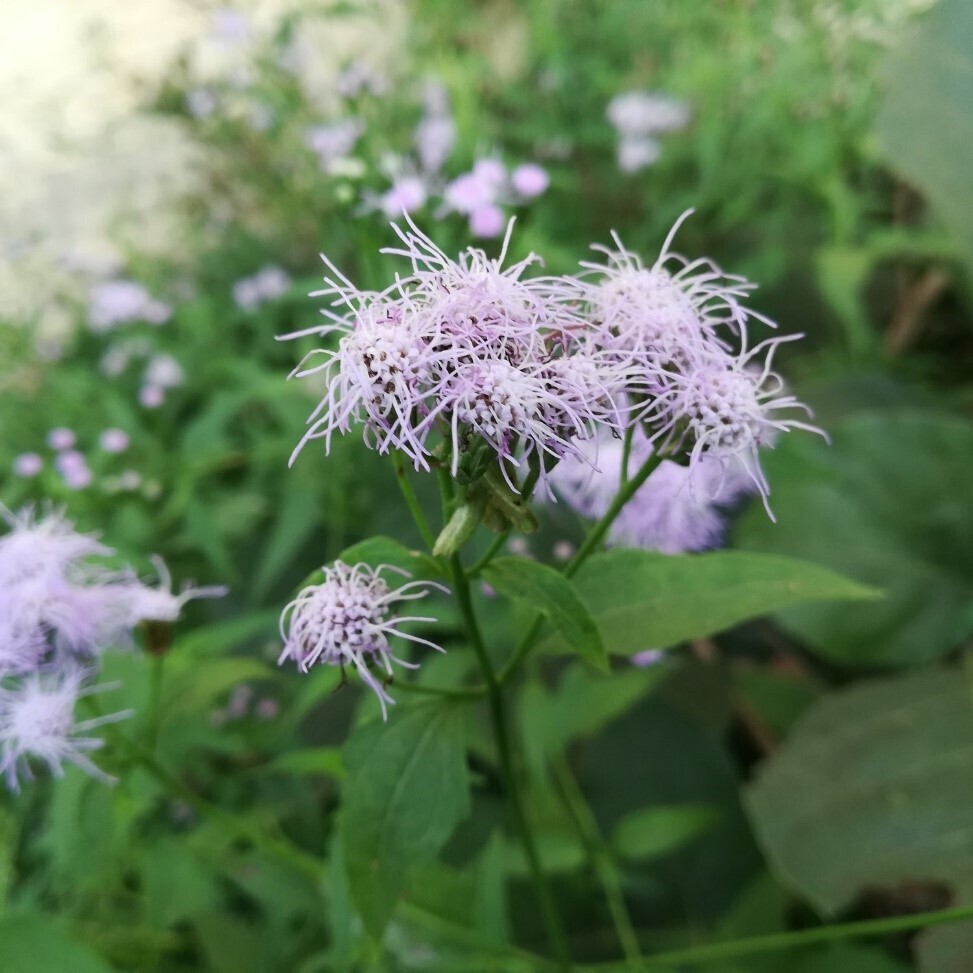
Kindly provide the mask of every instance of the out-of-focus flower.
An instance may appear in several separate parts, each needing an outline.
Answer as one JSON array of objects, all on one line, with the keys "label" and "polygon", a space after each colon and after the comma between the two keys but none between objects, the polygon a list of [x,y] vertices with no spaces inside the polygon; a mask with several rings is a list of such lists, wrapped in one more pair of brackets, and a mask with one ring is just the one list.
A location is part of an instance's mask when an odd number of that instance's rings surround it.
[{"label": "out-of-focus flower", "polygon": [[380,202],[381,208],[387,217],[394,219],[406,214],[410,214],[421,208],[427,200],[427,191],[426,186],[422,179],[417,176],[404,176],[394,182],[388,191],[382,195]]},{"label": "out-of-focus flower", "polygon": [[93,480],[93,475],[83,454],[76,450],[65,450],[58,455],[55,461],[55,465],[62,476],[65,485],[74,490],[83,489],[90,485]]},{"label": "out-of-focus flower", "polygon": [[74,712],[78,699],[106,687],[85,686],[87,674],[80,668],[66,668],[56,673],[33,673],[23,678],[15,688],[0,688],[0,768],[11,790],[19,790],[22,777],[31,778],[30,761],[36,759],[47,765],[50,772],[57,777],[63,776],[65,763],[72,763],[99,780],[110,783],[114,780],[95,765],[87,754],[103,746],[103,739],[89,735],[99,727],[127,718],[131,710],[84,720],[77,720]]},{"label": "out-of-focus flower", "polygon": [[183,369],[179,363],[173,356],[166,354],[160,354],[152,357],[148,363],[143,376],[143,381],[145,385],[167,390],[178,387],[183,383],[185,377]]},{"label": "out-of-focus flower", "polygon": [[267,697],[259,700],[254,708],[254,712],[259,719],[268,721],[276,718],[280,712],[280,704],[275,698]]},{"label": "out-of-focus flower", "polygon": [[506,221],[503,211],[497,206],[493,204],[486,204],[476,208],[469,216],[469,226],[471,234],[476,238],[489,239],[499,236],[503,231]]},{"label": "out-of-focus flower", "polygon": [[72,430],[62,427],[58,427],[49,432],[46,440],[49,448],[59,451],[70,449],[74,447],[76,443],[76,435]]},{"label": "out-of-focus flower", "polygon": [[32,478],[38,475],[43,468],[43,460],[39,454],[31,452],[18,455],[15,459],[13,465],[14,474],[23,478]]},{"label": "out-of-focus flower", "polygon": [[386,565],[375,568],[362,564],[351,566],[337,560],[332,566],[323,568],[324,581],[304,588],[285,608],[280,619],[281,637],[284,643],[279,662],[291,660],[304,672],[316,664],[344,666],[353,665],[364,682],[378,696],[384,720],[387,716],[387,705],[395,702],[371,670],[372,665],[382,667],[390,680],[393,675],[392,662],[407,668],[418,667],[393,655],[389,639],[394,637],[444,651],[435,643],[404,631],[402,626],[410,622],[433,623],[435,618],[397,615],[394,611],[397,604],[423,598],[433,589],[445,590],[441,585],[426,581],[409,581],[393,589],[381,574],[388,570],[409,579],[409,573]]},{"label": "out-of-focus flower", "polygon": [[141,321],[159,325],[166,323],[171,316],[172,310],[170,306],[153,298],[143,286],[132,281],[119,279],[96,284],[89,292],[88,324],[91,330],[97,333],[105,333],[120,325]]},{"label": "out-of-focus flower", "polygon": [[279,298],[287,291],[291,284],[290,276],[281,268],[275,265],[267,265],[249,277],[243,278],[235,283],[232,290],[234,302],[243,310],[253,310],[262,303]]},{"label": "out-of-focus flower", "polygon": [[569,560],[575,552],[575,546],[569,541],[562,540],[556,542],[552,550],[552,554],[557,561],[565,562]]},{"label": "out-of-focus flower", "polygon": [[233,7],[222,7],[213,12],[212,31],[214,38],[223,43],[232,46],[244,45],[250,41],[252,36],[252,26],[249,18],[245,12]]},{"label": "out-of-focus flower", "polygon": [[424,172],[432,174],[440,172],[453,149],[456,138],[456,125],[449,115],[427,115],[420,120],[414,134],[414,142],[417,156]]},{"label": "out-of-focus flower", "polygon": [[526,199],[532,199],[544,193],[549,186],[550,178],[546,169],[534,163],[526,163],[516,167],[511,174],[511,184],[516,193]]},{"label": "out-of-focus flower", "polygon": [[218,100],[215,94],[207,89],[201,88],[189,91],[186,96],[186,106],[189,114],[198,119],[204,119],[212,115],[218,107]]},{"label": "out-of-focus flower", "polygon": [[305,131],[305,143],[317,156],[321,168],[327,172],[331,172],[336,163],[350,155],[365,131],[365,124],[361,119],[349,118],[329,124],[311,127]]},{"label": "out-of-focus flower", "polygon": [[105,430],[101,435],[99,442],[103,451],[114,454],[125,452],[128,448],[130,444],[130,436],[123,430],[115,428]]},{"label": "out-of-focus flower", "polygon": [[662,93],[634,90],[617,95],[609,103],[606,110],[607,118],[621,135],[645,135],[677,131],[686,127],[690,122],[691,112],[688,102]]},{"label": "out-of-focus flower", "polygon": [[619,169],[625,173],[632,173],[637,172],[654,164],[661,157],[662,145],[658,140],[650,136],[625,136],[619,140],[617,148],[617,161]]},{"label": "out-of-focus flower", "polygon": [[159,386],[155,385],[143,385],[139,393],[139,402],[145,408],[155,409],[162,406],[165,401],[165,390]]},{"label": "out-of-focus flower", "polygon": [[443,194],[444,202],[448,209],[462,214],[469,215],[484,207],[494,205],[498,187],[494,184],[483,179],[471,172],[461,175],[448,184]]},{"label": "out-of-focus flower", "polygon": [[664,650],[654,648],[641,651],[631,656],[630,661],[633,666],[640,668],[649,668],[657,665],[665,661],[666,655]]},{"label": "out-of-focus flower", "polygon": [[356,98],[367,92],[376,96],[380,96],[388,92],[388,80],[382,73],[372,68],[366,63],[360,59],[352,62],[339,74],[336,85],[338,93],[345,98]]}]

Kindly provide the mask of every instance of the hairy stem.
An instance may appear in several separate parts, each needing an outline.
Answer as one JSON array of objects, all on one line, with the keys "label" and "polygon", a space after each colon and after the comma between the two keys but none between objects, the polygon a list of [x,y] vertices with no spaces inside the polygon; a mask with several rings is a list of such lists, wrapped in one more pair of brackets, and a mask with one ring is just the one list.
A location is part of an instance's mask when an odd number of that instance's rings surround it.
[{"label": "hairy stem", "polygon": [[513,816],[528,862],[533,883],[552,950],[557,958],[561,969],[570,970],[571,966],[567,943],[550,886],[545,876],[524,806],[512,760],[510,732],[507,722],[502,691],[497,679],[478,625],[470,594],[469,583],[458,555],[453,555],[450,561],[454,589],[469,637],[479,662],[486,686],[490,714],[501,767]]}]

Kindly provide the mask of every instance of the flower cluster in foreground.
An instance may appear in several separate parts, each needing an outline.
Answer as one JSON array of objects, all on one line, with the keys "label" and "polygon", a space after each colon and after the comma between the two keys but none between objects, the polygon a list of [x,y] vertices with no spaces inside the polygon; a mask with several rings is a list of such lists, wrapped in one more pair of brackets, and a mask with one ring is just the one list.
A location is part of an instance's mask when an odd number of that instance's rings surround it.
[{"label": "flower cluster in foreground", "polygon": [[145,585],[131,569],[113,570],[107,565],[114,552],[91,536],[77,532],[71,522],[55,511],[38,518],[30,509],[18,514],[4,514],[10,530],[0,538],[0,771],[11,789],[18,790],[21,777],[31,776],[30,759],[45,763],[53,774],[61,776],[64,762],[73,763],[100,779],[110,779],[93,764],[88,754],[102,745],[102,740],[89,734],[99,726],[127,717],[128,711],[78,720],[74,714],[79,701],[112,686],[94,684],[104,650],[130,646],[135,627],[143,622],[174,622],[188,599],[223,595],[223,588],[188,588],[174,594],[165,566],[158,562],[159,586]]},{"label": "flower cluster in foreground", "polygon": [[395,637],[443,651],[438,645],[401,629],[404,624],[435,622],[431,617],[393,615],[394,605],[423,598],[432,589],[447,590],[434,582],[411,580],[393,588],[382,575],[386,571],[410,578],[404,570],[385,565],[374,568],[362,563],[350,566],[339,560],[322,570],[323,580],[304,588],[284,610],[279,624],[284,645],[279,662],[291,660],[305,673],[316,664],[354,667],[362,679],[375,693],[381,704],[383,718],[387,717],[387,705],[394,703],[384,685],[371,671],[372,665],[382,670],[389,681],[393,675],[392,662],[407,668],[418,667],[393,655],[389,639]]},{"label": "flower cluster in foreground", "polygon": [[[409,268],[381,292],[360,291],[328,260],[322,325],[284,337],[328,339],[307,354],[291,375],[315,380],[324,393],[294,454],[319,439],[329,451],[334,436],[361,427],[366,445],[382,453],[398,450],[419,470],[449,470],[460,500],[432,553],[454,554],[480,521],[497,530],[535,526],[523,506],[537,483],[551,499],[559,497],[587,518],[604,517],[630,477],[632,496],[611,525],[607,541],[677,552],[700,550],[718,542],[723,528],[720,509],[748,492],[759,492],[770,514],[759,451],[793,428],[820,432],[799,417],[808,409],[786,392],[771,363],[778,345],[797,336],[774,337],[751,344],[751,327],[775,325],[743,303],[755,285],[725,273],[709,259],[690,260],[671,251],[674,226],[655,261],[647,265],[614,235],[612,247],[598,247],[602,262],[582,262],[580,274],[560,277],[527,275],[539,258],[534,253],[504,269],[513,224],[511,220],[497,260],[472,247],[453,261],[407,218],[405,228],[393,225],[403,245],[383,252],[406,259]],[[390,613],[392,603],[424,595],[422,581],[392,590],[374,569],[337,563],[285,608],[281,623],[283,654],[305,670],[314,664],[353,665],[379,698],[384,713],[391,698],[370,670],[373,663],[392,677],[389,635],[425,642],[403,633]]]},{"label": "flower cluster in foreground", "polygon": [[445,463],[454,477],[483,473],[485,450],[513,488],[518,470],[532,463],[543,482],[560,461],[572,458],[599,468],[597,444],[630,431],[665,458],[689,468],[689,486],[743,471],[764,499],[769,491],[757,454],[779,434],[794,428],[817,430],[793,415],[809,410],[786,392],[771,363],[778,345],[799,336],[774,337],[750,346],[750,324],[773,326],[742,303],[754,286],[743,278],[727,275],[709,259],[691,261],[669,250],[675,226],[655,262],[647,266],[615,237],[613,247],[603,247],[604,263],[584,262],[579,276],[527,277],[526,270],[540,259],[533,254],[503,270],[512,223],[497,260],[472,247],[454,262],[410,222],[406,230],[395,227],[405,247],[384,251],[408,259],[412,270],[381,292],[361,292],[325,258],[332,275],[317,295],[330,298],[323,325],[286,337],[337,336],[337,342],[310,352],[292,375],[323,378],[325,393],[298,448],[320,438],[328,449],[334,435],[362,426],[366,444],[379,451],[401,450],[418,470]]}]

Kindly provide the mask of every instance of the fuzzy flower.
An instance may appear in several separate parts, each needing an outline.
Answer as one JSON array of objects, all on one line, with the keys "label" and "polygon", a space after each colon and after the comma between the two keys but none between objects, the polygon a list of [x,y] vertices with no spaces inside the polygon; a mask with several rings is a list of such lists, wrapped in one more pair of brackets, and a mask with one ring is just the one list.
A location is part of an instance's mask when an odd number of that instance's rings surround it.
[{"label": "fuzzy flower", "polygon": [[42,457],[36,453],[29,452],[18,455],[15,459],[13,465],[14,474],[22,478],[31,478],[35,477],[42,471],[44,463]]},{"label": "fuzzy flower", "polygon": [[542,167],[534,163],[526,163],[516,167],[511,174],[511,184],[516,193],[524,199],[532,199],[544,193],[548,188],[550,181],[549,173]]},{"label": "fuzzy flower", "polygon": [[687,126],[691,116],[690,108],[687,102],[662,93],[634,90],[617,95],[609,103],[605,113],[609,121],[621,135],[640,136],[677,131]]},{"label": "fuzzy flower", "polygon": [[186,603],[195,599],[221,598],[227,594],[228,589],[223,586],[198,587],[187,583],[177,594],[173,590],[172,577],[164,561],[158,557],[152,557],[159,579],[159,586],[150,586],[130,576],[114,587],[113,599],[117,607],[115,625],[123,630],[130,630],[139,623],[148,621],[172,623],[178,620]]},{"label": "fuzzy flower", "polygon": [[143,286],[132,281],[119,279],[103,282],[92,287],[89,294],[88,324],[93,332],[103,334],[119,326],[136,321],[143,321],[157,325],[165,324],[173,312],[170,306],[153,298]]},{"label": "fuzzy flower", "polygon": [[[704,458],[692,468],[667,460],[662,461],[622,510],[609,531],[608,541],[611,545],[637,547],[673,554],[700,551],[718,546],[725,534],[722,509],[753,488],[750,478],[736,467],[726,472],[714,458]],[[621,486],[622,442],[604,434],[596,444],[589,445],[590,463],[585,463],[571,457],[558,465],[550,476],[555,493],[574,510],[589,519],[597,519],[606,512]],[[652,445],[639,433],[633,442],[629,463],[629,474],[634,473],[653,453]]]},{"label": "fuzzy flower", "polygon": [[[384,688],[393,676],[392,662],[407,668],[419,667],[394,656],[389,639],[395,637],[443,651],[436,643],[402,631],[401,625],[411,622],[433,623],[435,618],[393,615],[396,604],[423,598],[431,589],[446,590],[435,582],[409,581],[393,589],[382,576],[383,571],[392,571],[409,579],[409,573],[387,565],[373,568],[363,563],[351,566],[337,560],[331,567],[323,568],[323,582],[307,586],[285,607],[280,620],[280,631],[284,645],[278,663],[291,660],[305,673],[315,664],[344,666],[353,665],[363,681],[378,696],[384,720],[387,716],[387,705],[395,702]],[[379,681],[371,670],[372,666],[384,670],[388,680]]]},{"label": "fuzzy flower", "polygon": [[65,763],[73,763],[91,776],[108,783],[115,781],[90,761],[89,753],[102,747],[104,740],[90,735],[96,728],[127,718],[131,710],[79,721],[75,717],[75,707],[80,698],[110,687],[85,686],[86,672],[77,668],[68,668],[58,673],[31,673],[12,688],[0,688],[0,768],[11,790],[19,791],[21,778],[32,778],[30,760],[37,760],[45,764],[55,777],[63,776]]},{"label": "fuzzy flower", "polygon": [[618,143],[616,155],[619,170],[624,173],[631,174],[642,170],[654,164],[661,157],[662,145],[658,140],[650,136],[623,136]]},{"label": "fuzzy flower", "polygon": [[281,268],[274,265],[267,265],[252,275],[241,279],[235,283],[232,290],[234,302],[243,310],[250,311],[266,301],[276,300],[286,293],[291,284],[290,276]]},{"label": "fuzzy flower", "polygon": [[59,427],[49,431],[46,441],[50,448],[59,451],[72,449],[75,445],[77,441],[75,433],[70,429],[63,427]]},{"label": "fuzzy flower", "polygon": [[312,351],[293,373],[300,377],[323,373],[327,392],[310,419],[310,428],[298,448],[313,439],[323,438],[328,448],[333,434],[363,423],[366,443],[382,453],[393,447],[406,453],[417,468],[429,468],[430,437],[447,440],[454,476],[462,453],[478,439],[487,441],[501,458],[516,466],[519,456],[533,453],[560,456],[570,451],[572,438],[588,434],[593,423],[605,414],[606,383],[599,371],[566,363],[587,326],[583,316],[584,287],[572,279],[548,278],[523,279],[524,272],[537,258],[532,255],[507,269],[500,269],[509,243],[509,230],[498,260],[472,248],[454,262],[410,222],[408,232],[396,228],[405,248],[385,251],[409,259],[413,271],[382,293],[360,292],[328,264],[335,275],[320,294],[335,297],[331,307],[344,308],[344,314],[325,309],[329,325],[287,337],[338,332],[338,346]]},{"label": "fuzzy flower", "polygon": [[422,118],[415,129],[414,138],[415,150],[423,171],[429,174],[434,174],[440,171],[451,153],[456,139],[456,126],[452,118],[447,114],[428,114]]},{"label": "fuzzy flower", "polygon": [[362,120],[355,118],[348,118],[327,125],[315,126],[308,129],[305,134],[305,143],[317,156],[321,168],[326,172],[332,172],[336,164],[351,155],[357,143],[365,131],[365,125]]}]

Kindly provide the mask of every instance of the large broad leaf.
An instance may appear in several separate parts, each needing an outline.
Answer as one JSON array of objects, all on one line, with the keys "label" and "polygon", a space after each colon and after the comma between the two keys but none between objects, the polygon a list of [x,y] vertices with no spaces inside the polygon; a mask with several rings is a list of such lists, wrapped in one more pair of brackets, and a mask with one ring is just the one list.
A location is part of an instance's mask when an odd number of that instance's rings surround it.
[{"label": "large broad leaf", "polygon": [[535,561],[523,558],[505,557],[494,560],[483,572],[485,580],[498,592],[506,597],[523,601],[542,612],[568,647],[597,668],[607,672],[608,662],[604,644],[598,629],[570,580],[554,569]]},{"label": "large broad leaf", "polygon": [[746,794],[746,803],[758,838],[777,876],[824,913],[834,913],[846,906],[867,886],[894,886],[911,880],[935,880],[951,884],[959,899],[973,897],[973,683],[968,672],[945,669],[874,681],[822,699],[799,721],[789,740],[768,762]]},{"label": "large broad leaf", "polygon": [[382,933],[401,891],[408,885],[413,868],[433,859],[457,825],[469,812],[468,776],[465,764],[460,708],[431,704],[403,712],[387,723],[372,723],[360,726],[348,741],[345,752],[346,779],[342,795],[341,828],[351,895],[369,931],[376,937]]},{"label": "large broad leaf", "polygon": [[816,565],[784,557],[734,552],[673,556],[640,550],[616,549],[590,558],[575,578],[578,593],[596,623],[609,652],[632,654],[650,648],[664,648],[692,638],[708,636],[751,618],[807,601],[861,600],[878,596],[878,592]]},{"label": "large broad leaf", "polygon": [[927,661],[957,646],[973,629],[973,560],[970,556],[970,540],[973,536],[973,509],[968,496],[973,477],[973,430],[967,422],[942,415],[911,411],[895,415],[861,413],[836,426],[831,447],[807,437],[789,437],[764,460],[778,522],[771,525],[760,512],[752,510],[742,519],[735,536],[739,546],[804,556],[885,589],[888,597],[870,604],[813,606],[790,610],[780,617],[785,625],[824,656],[847,663],[902,664]]},{"label": "large broad leaf", "polygon": [[93,973],[111,973],[111,967],[93,953],[73,942],[58,924],[39,914],[25,913],[8,917],[0,922],[0,969],[7,973]]},{"label": "large broad leaf", "polygon": [[973,182],[970,178],[973,143],[973,7],[969,0],[940,0],[918,25],[913,34],[890,56],[885,103],[878,120],[878,134],[890,163],[926,195],[940,216],[959,236],[968,254],[973,258]]}]

